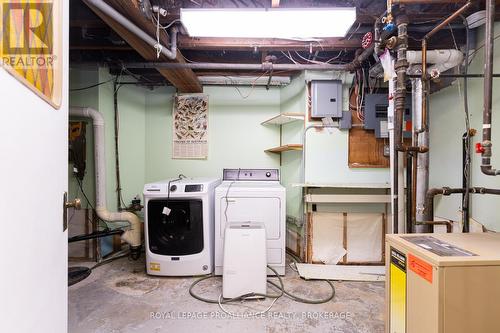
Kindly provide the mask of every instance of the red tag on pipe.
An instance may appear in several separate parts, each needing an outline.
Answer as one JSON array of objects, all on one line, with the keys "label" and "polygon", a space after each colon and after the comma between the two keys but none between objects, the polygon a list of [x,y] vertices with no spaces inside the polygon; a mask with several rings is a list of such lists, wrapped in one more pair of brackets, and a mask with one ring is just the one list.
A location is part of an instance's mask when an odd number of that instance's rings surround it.
[{"label": "red tag on pipe", "polygon": [[476,153],[481,154],[484,152],[484,148],[483,148],[481,143],[476,143],[475,147],[476,149]]},{"label": "red tag on pipe", "polygon": [[412,121],[406,121],[405,126],[405,131],[410,132],[412,131]]}]

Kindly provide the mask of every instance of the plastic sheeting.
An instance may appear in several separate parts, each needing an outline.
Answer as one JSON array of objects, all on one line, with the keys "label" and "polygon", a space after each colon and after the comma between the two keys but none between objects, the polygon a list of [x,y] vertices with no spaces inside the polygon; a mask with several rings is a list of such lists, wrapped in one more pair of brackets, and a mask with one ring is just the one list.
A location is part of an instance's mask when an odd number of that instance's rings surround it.
[{"label": "plastic sheeting", "polygon": [[[346,213],[327,213],[313,212],[312,217],[312,258],[313,262],[320,262],[328,264],[334,264],[343,260],[343,256],[346,255],[346,262],[351,263],[360,263],[381,262],[383,257],[383,236],[384,218],[382,213]],[[344,218],[346,229],[344,232]]]}]

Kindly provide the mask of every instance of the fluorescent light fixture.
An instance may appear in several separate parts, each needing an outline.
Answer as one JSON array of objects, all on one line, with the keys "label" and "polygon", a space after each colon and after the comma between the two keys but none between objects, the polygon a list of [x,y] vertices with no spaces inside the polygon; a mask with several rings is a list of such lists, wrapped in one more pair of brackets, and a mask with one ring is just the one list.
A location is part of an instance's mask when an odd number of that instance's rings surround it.
[{"label": "fluorescent light fixture", "polygon": [[344,37],[356,19],[356,8],[337,7],[335,8],[318,8],[296,9],[287,8],[251,9],[181,9],[180,16],[182,23],[191,37],[222,37],[245,38],[269,38],[298,39],[336,37]]}]

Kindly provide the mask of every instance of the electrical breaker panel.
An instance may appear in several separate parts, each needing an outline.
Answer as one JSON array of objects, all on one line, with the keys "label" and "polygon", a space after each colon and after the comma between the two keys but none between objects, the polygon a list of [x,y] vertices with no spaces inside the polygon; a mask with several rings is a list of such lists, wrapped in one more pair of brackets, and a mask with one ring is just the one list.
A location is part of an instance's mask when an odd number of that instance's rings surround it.
[{"label": "electrical breaker panel", "polygon": [[342,80],[313,80],[311,83],[311,97],[312,101],[311,110],[311,117],[316,118],[332,117],[333,118],[342,118],[342,106],[343,102],[342,95]]},{"label": "electrical breaker panel", "polygon": [[[364,129],[374,130],[376,138],[389,138],[388,125],[388,120],[387,111],[389,103],[387,94],[368,94],[365,96],[364,113],[365,117],[364,124]],[[411,117],[412,113],[412,106],[411,95],[408,94],[405,101],[405,106],[403,130],[403,134],[404,138],[411,138],[412,125],[412,121]]]}]

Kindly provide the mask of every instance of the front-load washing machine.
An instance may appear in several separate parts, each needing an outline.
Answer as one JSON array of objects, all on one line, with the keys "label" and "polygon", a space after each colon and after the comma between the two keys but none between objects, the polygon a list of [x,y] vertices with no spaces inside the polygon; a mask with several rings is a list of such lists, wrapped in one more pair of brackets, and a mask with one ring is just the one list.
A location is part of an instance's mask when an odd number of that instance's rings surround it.
[{"label": "front-load washing machine", "polygon": [[[285,268],[286,190],[280,183],[278,169],[223,169],[223,182],[215,189],[215,274],[219,275],[223,273],[224,236],[227,223],[239,223],[243,225],[250,223],[261,223],[265,226],[267,263],[281,275],[285,275]],[[269,269],[268,274],[273,274]]]},{"label": "front-load washing machine", "polygon": [[145,185],[144,189],[145,215],[145,233],[147,273],[152,275],[171,276],[187,276],[208,274],[214,272],[214,191],[216,186],[220,184],[220,179],[198,178],[182,178],[162,181]]}]

